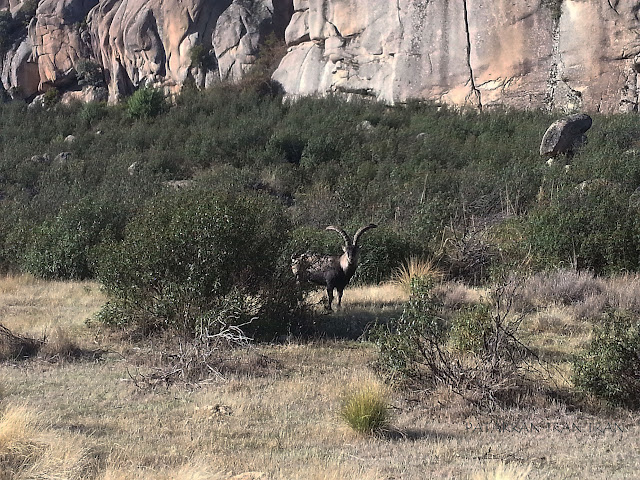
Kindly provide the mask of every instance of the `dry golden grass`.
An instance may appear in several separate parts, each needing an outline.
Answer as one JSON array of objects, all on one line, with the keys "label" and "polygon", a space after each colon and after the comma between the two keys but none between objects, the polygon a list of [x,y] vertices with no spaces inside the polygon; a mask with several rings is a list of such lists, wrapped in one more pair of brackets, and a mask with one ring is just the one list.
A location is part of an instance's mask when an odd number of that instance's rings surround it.
[{"label": "dry golden grass", "polygon": [[412,257],[404,263],[393,273],[391,282],[399,286],[408,293],[410,292],[412,282],[414,278],[431,278],[436,284],[444,278],[444,273],[439,269],[437,267],[433,261],[429,259],[423,259],[415,257]]},{"label": "dry golden grass", "polygon": [[[403,305],[409,297],[408,293],[402,286],[392,283],[384,283],[384,284],[373,286],[352,286],[345,289],[341,307],[334,305],[336,309],[350,310],[366,308],[375,308],[394,307]],[[320,305],[326,296],[326,290],[318,288],[308,294],[308,303],[313,304]]]},{"label": "dry golden grass", "polygon": [[0,452],[5,453],[14,451],[20,449],[22,445],[28,444],[33,439],[35,430],[35,416],[24,406],[12,406],[5,408],[0,419]]},{"label": "dry golden grass", "polygon": [[472,480],[525,480],[531,471],[531,466],[524,468],[517,465],[510,465],[500,461],[496,466],[486,468],[481,472],[476,473],[472,476]]},{"label": "dry golden grass", "polygon": [[76,339],[89,333],[84,327],[85,321],[99,309],[105,300],[97,284],[93,282],[50,282],[38,279],[26,274],[6,276],[0,280],[0,313],[1,323],[14,333],[35,338],[41,338],[48,335],[53,331],[59,328],[66,331],[68,335]]},{"label": "dry golden grass", "polygon": [[[250,472],[257,472],[241,478],[280,479],[387,479],[462,478],[525,478],[532,479],[633,478],[640,467],[640,419],[639,414],[610,412],[605,418],[567,408],[552,399],[542,402],[540,406],[480,413],[447,391],[431,396],[415,391],[416,403],[408,393],[391,392],[389,401],[394,414],[392,435],[368,438],[355,434],[340,418],[341,399],[350,386],[377,380],[371,368],[376,350],[369,343],[340,340],[256,346],[256,352],[273,361],[258,373],[236,373],[192,389],[174,386],[142,391],[131,380],[131,375],[150,367],[143,360],[155,346],[135,343],[124,346],[107,338],[103,347],[124,353],[106,355],[101,362],[85,361],[57,364],[37,360],[0,364],[0,406],[3,412],[22,404],[5,427],[0,427],[0,438],[13,438],[12,444],[29,446],[12,472],[0,461],[0,479],[79,478],[90,480],[159,479],[227,479]],[[104,301],[94,284],[38,282],[30,278],[12,278],[0,281],[1,308],[11,313],[11,326],[21,333],[38,334],[59,322],[71,342],[84,342],[94,337],[83,321]],[[345,310],[323,316],[318,322],[354,322],[365,314],[372,318],[401,314],[401,299],[376,301],[376,289],[350,288],[345,294]],[[549,320],[529,318],[531,338],[542,348],[558,348],[586,333],[573,334],[572,328],[585,322],[571,317],[571,305],[548,311]],[[22,309],[18,314],[7,306],[7,299]],[[387,298],[387,286],[380,288],[380,297]]]},{"label": "dry golden grass", "polygon": [[54,432],[41,428],[41,421],[31,409],[23,405],[6,407],[0,420],[0,479],[29,479],[62,478],[71,480],[84,478],[91,469],[93,460],[82,444],[83,439],[69,435],[65,438]]}]

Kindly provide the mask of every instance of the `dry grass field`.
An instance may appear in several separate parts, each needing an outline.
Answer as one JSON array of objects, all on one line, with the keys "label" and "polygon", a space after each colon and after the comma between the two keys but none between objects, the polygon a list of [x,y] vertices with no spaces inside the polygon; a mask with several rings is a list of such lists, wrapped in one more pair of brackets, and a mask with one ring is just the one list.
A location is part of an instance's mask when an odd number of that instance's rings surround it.
[{"label": "dry grass field", "polygon": [[[391,392],[392,427],[385,435],[364,436],[354,433],[339,416],[342,396],[360,387],[380,383],[370,366],[375,357],[375,346],[358,339],[368,323],[400,314],[407,294],[392,286],[347,289],[342,310],[320,317],[330,333],[315,342],[290,340],[280,344],[258,345],[234,354],[243,366],[196,385],[175,385],[146,388],[137,381],[152,371],[159,344],[149,341],[137,344],[84,323],[105,302],[96,283],[50,283],[19,275],[0,279],[0,323],[16,334],[48,339],[44,354],[29,360],[0,362],[0,479],[178,479],[414,479],[437,478],[470,479],[636,479],[640,470],[640,416],[636,413],[598,408],[576,408],[544,397],[537,403],[481,414],[446,391],[428,395],[418,392]],[[589,311],[602,307],[604,295],[610,302],[634,302],[640,283],[635,276],[603,282],[594,291],[578,293],[567,287],[567,297],[550,298],[563,290],[560,282],[553,289],[528,283],[530,301],[541,302],[525,323],[528,339],[557,366],[559,382],[565,381],[569,355],[588,341],[590,329]],[[445,287],[450,303],[470,301],[483,294],[452,283]]]}]

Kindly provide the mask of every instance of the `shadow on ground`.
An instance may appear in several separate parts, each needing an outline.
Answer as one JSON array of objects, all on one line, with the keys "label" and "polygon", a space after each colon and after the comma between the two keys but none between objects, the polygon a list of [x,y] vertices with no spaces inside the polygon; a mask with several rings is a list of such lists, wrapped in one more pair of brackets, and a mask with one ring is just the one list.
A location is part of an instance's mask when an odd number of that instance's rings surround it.
[{"label": "shadow on ground", "polygon": [[355,306],[342,309],[332,312],[328,312],[318,315],[314,323],[315,334],[323,338],[349,340],[367,339],[368,335],[372,328],[378,325],[385,325],[390,321],[401,316],[403,309],[402,305],[386,306],[382,308],[367,308]]}]

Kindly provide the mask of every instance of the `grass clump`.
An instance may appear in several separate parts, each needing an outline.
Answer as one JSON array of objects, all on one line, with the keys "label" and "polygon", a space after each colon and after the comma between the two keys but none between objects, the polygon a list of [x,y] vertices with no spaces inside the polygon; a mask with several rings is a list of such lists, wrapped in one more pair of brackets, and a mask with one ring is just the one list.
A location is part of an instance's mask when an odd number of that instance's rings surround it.
[{"label": "grass clump", "polygon": [[443,272],[438,269],[432,259],[423,259],[416,257],[411,257],[393,272],[392,279],[392,283],[399,285],[408,293],[410,293],[412,281],[416,278],[427,278],[431,279],[435,282],[442,280],[444,276]]},{"label": "grass clump", "polygon": [[0,417],[0,480],[54,478],[77,480],[88,478],[89,473],[94,470],[93,460],[87,449],[81,445],[79,440],[74,437],[64,437],[41,428],[39,419],[32,409],[23,405],[11,405],[6,408]]},{"label": "grass clump", "polygon": [[340,415],[353,430],[361,434],[368,435],[383,433],[389,429],[391,416],[387,392],[379,385],[372,383],[358,388],[354,391],[344,396]]}]

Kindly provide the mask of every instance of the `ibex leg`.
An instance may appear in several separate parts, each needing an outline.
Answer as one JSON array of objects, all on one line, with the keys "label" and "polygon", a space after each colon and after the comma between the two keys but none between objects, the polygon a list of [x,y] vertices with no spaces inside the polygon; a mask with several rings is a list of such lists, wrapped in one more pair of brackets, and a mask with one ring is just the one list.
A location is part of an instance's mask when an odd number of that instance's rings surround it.
[{"label": "ibex leg", "polygon": [[341,301],[343,293],[343,290],[341,289],[337,289],[337,294],[338,306],[341,306]]},{"label": "ibex leg", "polygon": [[328,309],[331,310],[332,310],[333,295],[333,291],[334,287],[332,286],[328,286],[327,289],[328,305]]}]

